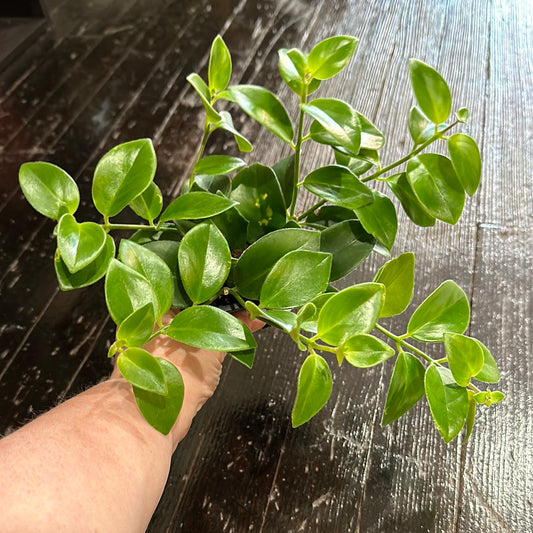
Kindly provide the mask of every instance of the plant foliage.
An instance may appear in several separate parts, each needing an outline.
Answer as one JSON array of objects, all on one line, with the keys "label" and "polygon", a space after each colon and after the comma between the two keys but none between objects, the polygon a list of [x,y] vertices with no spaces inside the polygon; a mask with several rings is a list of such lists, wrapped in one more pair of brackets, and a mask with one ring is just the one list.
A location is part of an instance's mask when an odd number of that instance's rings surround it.
[{"label": "plant foliage", "polygon": [[[405,333],[392,333],[380,321],[407,311],[414,292],[414,255],[406,252],[384,263],[371,282],[348,286],[339,291],[331,284],[351,273],[373,250],[390,256],[398,228],[398,207],[418,226],[433,226],[437,220],[454,225],[461,215],[466,197],[475,193],[481,178],[481,159],[475,140],[463,133],[450,131],[468,119],[468,110],[461,108],[452,116],[453,99],[447,83],[434,68],[414,58],[409,61],[410,79],[416,103],[407,116],[407,129],[414,145],[406,155],[384,166],[380,159],[386,136],[349,103],[331,97],[310,98],[311,93],[345,67],[356,50],[357,39],[340,35],[322,40],[307,53],[296,48],[279,50],[279,74],[299,100],[298,117],[291,117],[284,103],[267,88],[254,85],[230,85],[232,58],[221,36],[216,36],[211,48],[206,81],[196,72],[187,78],[205,108],[204,132],[193,170],[178,196],[163,209],[163,196],[155,183],[156,155],[150,139],[139,139],[114,147],[96,164],[91,195],[103,222],[81,222],[75,219],[80,197],[76,183],[64,170],[45,162],[25,163],[20,170],[20,186],[29,203],[40,213],[57,221],[55,266],[61,290],[85,287],[105,277],[105,294],[109,312],[117,327],[116,339],[109,351],[123,376],[131,383],[139,409],[153,427],[167,434],[177,417],[183,400],[183,382],[177,368],[141,348],[159,333],[194,347],[225,352],[251,368],[257,344],[248,328],[217,305],[221,298],[231,297],[247,312],[286,333],[307,355],[301,366],[292,416],[294,428],[306,422],[324,407],[332,391],[331,363],[367,368],[395,359],[381,423],[386,426],[407,412],[425,395],[437,429],[447,443],[464,428],[467,438],[473,427],[476,404],[490,405],[503,400],[502,392],[478,389],[480,382],[496,383],[500,374],[491,352],[478,340],[466,335],[470,317],[469,302],[463,290],[450,279],[439,286],[411,313]],[[235,129],[231,114],[236,106],[283,142],[288,155],[271,167],[227,154],[204,155],[211,134],[220,129],[231,135],[242,153],[252,150],[251,142]],[[330,162],[301,176],[303,149],[312,144],[330,153]],[[110,220],[128,207],[141,218],[141,223],[119,224]],[[131,230],[136,233],[116,246],[110,234],[117,230]],[[430,356],[423,350],[423,343],[440,343],[440,356]],[[169,325],[163,326],[161,318],[172,307],[181,309]],[[446,140],[448,155],[428,150],[438,140]],[[298,199],[303,191],[312,207],[302,211]],[[379,182],[388,185],[390,197],[370,186]]]}]

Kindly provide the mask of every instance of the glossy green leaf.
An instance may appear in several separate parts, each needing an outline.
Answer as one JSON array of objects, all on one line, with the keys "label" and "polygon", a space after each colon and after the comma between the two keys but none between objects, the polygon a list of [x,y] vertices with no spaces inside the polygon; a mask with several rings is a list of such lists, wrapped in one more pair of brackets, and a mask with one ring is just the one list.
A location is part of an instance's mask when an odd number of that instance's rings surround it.
[{"label": "glossy green leaf", "polygon": [[133,391],[139,409],[149,424],[162,434],[167,435],[172,428],[182,407],[184,392],[184,384],[179,370],[171,363],[165,359],[157,358],[156,359],[163,373],[167,387],[167,393],[163,395],[158,394],[141,389],[134,386]]},{"label": "glossy green leaf", "polygon": [[466,123],[468,119],[470,114],[469,110],[465,107],[461,107],[456,113],[457,119],[462,122]]},{"label": "glossy green leaf", "polygon": [[292,141],[294,134],[291,121],[283,105],[273,93],[263,87],[252,85],[240,85],[236,86],[231,86],[223,93],[223,97],[227,100],[235,103],[247,114],[286,143],[290,143]]},{"label": "glossy green leaf", "polygon": [[200,174],[194,176],[194,181],[192,186],[188,192],[208,192],[212,194],[217,194],[224,196],[229,196],[231,189],[231,178],[227,175],[214,175]]},{"label": "glossy green leaf", "polygon": [[309,76],[322,80],[330,78],[334,76],[343,69],[354,53],[359,40],[349,36],[335,36],[326,39],[316,44],[309,53],[307,62]]},{"label": "glossy green leaf", "polygon": [[374,238],[365,231],[360,222],[353,220],[347,220],[335,224],[327,228],[321,232],[321,237],[320,248],[322,252],[330,253],[332,256],[332,261],[330,281],[335,281],[345,276],[351,272],[364,261],[373,250],[375,242]]},{"label": "glossy green leaf", "polygon": [[430,121],[423,113],[419,107],[413,106],[409,112],[408,123],[409,131],[415,145],[421,144],[430,138],[434,134],[435,128],[435,124]]},{"label": "glossy green leaf", "polygon": [[384,285],[386,289],[385,298],[385,302],[380,313],[380,317],[386,317],[398,315],[406,309],[412,299],[414,287],[414,265],[415,259],[414,254],[409,252],[401,255],[385,263],[378,271],[373,281]]},{"label": "glossy green leaf", "polygon": [[250,350],[245,350],[237,352],[231,352],[227,353],[233,358],[250,369],[253,367],[253,363],[255,358],[255,354],[256,350],[254,349],[248,349]]},{"label": "glossy green leaf", "polygon": [[338,146],[334,146],[335,163],[348,167],[355,175],[360,176],[379,163],[379,156],[377,150],[369,150],[364,148],[360,148],[358,155],[354,156],[348,153]]},{"label": "glossy green leaf", "polygon": [[302,104],[302,109],[318,123],[320,127],[317,127],[312,124],[310,130],[311,138],[317,142],[337,146],[341,146],[347,150],[353,155],[357,155],[361,142],[361,127],[357,112],[348,104],[340,100],[331,98],[319,98],[307,104]]},{"label": "glossy green leaf", "polygon": [[363,227],[367,232],[375,237],[386,249],[390,251],[394,243],[397,231],[397,218],[395,206],[388,197],[376,191],[372,191],[373,198],[373,202],[361,207],[355,209],[357,216]]},{"label": "glossy green leaf", "polygon": [[444,333],[464,333],[468,325],[470,317],[469,303],[465,293],[455,282],[448,280],[443,283],[421,303],[412,315],[408,325],[408,334],[415,339],[424,342],[442,342]]},{"label": "glossy green leaf", "polygon": [[481,158],[479,149],[476,143],[470,136],[461,133],[457,133],[448,138],[448,148],[450,153],[450,157],[458,179],[469,196],[472,196],[476,191],[479,185],[481,177]]},{"label": "glossy green leaf", "polygon": [[293,92],[301,96],[305,81],[305,76],[306,58],[303,52],[294,48],[289,50],[285,49],[278,50],[279,70],[282,78]]},{"label": "glossy green leaf", "polygon": [[408,217],[416,224],[423,227],[429,227],[435,225],[435,218],[428,213],[416,196],[408,181],[405,173],[399,173],[387,178],[387,182],[393,193],[398,199]]},{"label": "glossy green leaf", "polygon": [[196,73],[193,73],[186,77],[187,80],[195,90],[200,97],[205,110],[208,121],[212,123],[218,123],[222,120],[221,114],[218,113],[211,104],[211,97],[210,93],[209,88],[202,78]]},{"label": "glossy green leaf", "polygon": [[156,157],[153,145],[150,139],[140,139],[118,145],[105,154],[97,164],[94,174],[92,188],[92,195],[94,204],[97,210],[105,216],[110,217],[116,215],[147,188],[153,180],[156,169]]},{"label": "glossy green leaf", "polygon": [[311,304],[315,307],[315,311],[312,317],[307,317],[299,322],[299,327],[305,331],[315,334],[317,333],[317,324],[318,318],[320,311],[325,304],[335,293],[324,293],[313,299],[309,304]]},{"label": "glossy green leaf", "polygon": [[318,317],[317,330],[318,336],[327,343],[336,346],[343,343],[348,338],[355,335],[369,333],[374,327],[384,302],[385,290],[383,285],[375,283],[363,283],[342,290],[329,299],[322,308]]},{"label": "glossy green leaf", "polygon": [[226,155],[211,155],[202,158],[195,165],[194,170],[196,174],[221,175],[229,174],[242,168],[246,164],[243,160],[237,157]]},{"label": "glossy green leaf", "polygon": [[180,309],[191,306],[192,302],[189,298],[184,288],[179,274],[177,261],[178,255],[178,250],[180,242],[177,241],[161,239],[162,240],[153,241],[146,243],[143,245],[151,251],[158,255],[168,266],[172,275],[173,283],[174,287],[173,292],[172,307],[176,309]]},{"label": "glossy green leaf", "polygon": [[469,405],[468,394],[465,388],[458,386],[455,382],[449,369],[433,364],[428,367],[425,377],[425,390],[427,399],[434,422],[439,432],[446,443],[450,442],[461,430],[467,418]]},{"label": "glossy green leaf", "polygon": [[484,359],[483,350],[480,343],[475,339],[459,334],[449,333],[445,333],[443,337],[449,368],[456,383],[461,386],[465,387],[470,383],[470,379],[478,373],[483,366]]},{"label": "glossy green leaf", "polygon": [[361,114],[357,113],[361,130],[361,137],[360,148],[366,150],[375,151],[381,149],[385,143],[385,138],[382,132],[367,118]]},{"label": "glossy green leaf", "polygon": [[254,303],[250,301],[247,301],[245,307],[252,319],[259,318],[277,327],[290,334],[298,326],[296,314],[289,311],[279,310],[272,310],[262,309]]},{"label": "glossy green leaf", "polygon": [[130,208],[140,217],[152,223],[155,218],[159,215],[162,209],[163,201],[162,193],[157,185],[153,181],[143,192],[129,203]]},{"label": "glossy green leaf", "polygon": [[326,253],[303,250],[297,250],[288,253],[278,260],[267,276],[262,287],[260,297],[261,306],[267,308],[290,308],[302,305],[325,291],[329,280],[331,265],[331,255]]},{"label": "glossy green leaf", "polygon": [[209,58],[208,73],[209,88],[212,93],[215,93],[224,90],[228,84],[231,76],[232,66],[230,53],[226,45],[220,35],[217,35],[212,44]]},{"label": "glossy green leaf", "polygon": [[483,353],[484,361],[483,365],[481,369],[475,376],[476,380],[488,383],[497,383],[500,379],[500,373],[497,365],[495,360],[491,353],[484,344],[478,341],[482,348]]},{"label": "glossy green leaf", "polygon": [[463,440],[463,444],[467,442],[472,432],[474,426],[476,410],[476,401],[474,398],[474,393],[470,390],[466,393],[468,393],[468,400],[469,404],[468,407],[468,411],[466,421],[466,429],[465,436]]},{"label": "glossy green leaf", "polygon": [[285,206],[289,207],[291,205],[293,197],[293,192],[296,185],[294,170],[294,154],[277,162],[272,168],[279,182],[282,192]]},{"label": "glossy green leaf", "polygon": [[104,246],[99,255],[89,264],[75,273],[71,273],[58,253],[54,260],[54,266],[60,289],[63,291],[71,290],[88,286],[98,281],[105,276],[109,265],[115,254],[115,245],[112,237],[107,235]]},{"label": "glossy green leaf", "polygon": [[322,409],[331,395],[332,387],[332,376],[328,364],[321,356],[312,354],[306,358],[301,368],[299,373],[297,393],[291,416],[292,426],[297,427],[303,424],[309,420]]},{"label": "glossy green leaf", "polygon": [[194,306],[181,311],[172,321],[167,331],[167,335],[180,342],[198,348],[217,351],[230,352],[244,351],[256,348],[256,343],[250,331],[245,325],[232,315],[212,306]]},{"label": "glossy green leaf", "polygon": [[117,325],[121,323],[136,310],[150,303],[154,306],[154,309],[158,309],[158,305],[157,298],[149,281],[143,276],[136,271],[113,258],[109,265],[105,281],[105,292],[107,307],[112,318]]},{"label": "glossy green leaf", "polygon": [[166,262],[155,253],[146,247],[135,243],[129,240],[122,240],[119,247],[119,258],[122,263],[142,275],[149,283],[157,300],[157,305],[154,309],[157,319],[167,312],[171,306],[173,299],[174,284],[171,271]]},{"label": "glossy green leaf", "polygon": [[79,203],[79,190],[74,180],[62,169],[52,164],[45,162],[32,162],[21,165],[19,173],[19,184],[26,199],[34,209],[44,216],[58,221],[64,213],[72,214],[77,210]]},{"label": "glossy green leaf", "polygon": [[414,355],[402,351],[398,354],[389,386],[381,424],[385,426],[393,422],[403,415],[417,403],[424,394],[424,380],[425,370],[424,366]]},{"label": "glossy green leaf", "polygon": [[247,231],[248,223],[235,208],[232,208],[210,219],[219,229],[229,244],[231,250],[243,250],[246,246]]},{"label": "glossy green leaf", "polygon": [[164,375],[158,362],[150,353],[140,348],[132,347],[122,352],[117,359],[116,363],[119,370],[125,379],[134,386],[141,389],[158,394],[166,394],[168,389],[166,384]]},{"label": "glossy green leaf", "polygon": [[414,59],[409,59],[409,70],[411,82],[416,99],[422,111],[430,120],[436,124],[440,124],[446,121],[450,114],[452,101],[449,88],[442,76],[433,68],[420,60]]},{"label": "glossy green leaf", "polygon": [[184,219],[194,220],[208,218],[223,212],[237,205],[235,201],[229,199],[218,195],[205,192],[190,192],[175,199],[164,211],[160,218],[160,223],[171,220],[186,220]]},{"label": "glossy green leaf", "polygon": [[342,361],[343,357],[350,364],[355,367],[362,368],[368,368],[379,364],[392,357],[395,353],[394,349],[381,340],[371,335],[365,334],[359,334],[348,338],[338,349],[338,354]]},{"label": "glossy green leaf", "polygon": [[256,163],[239,172],[234,178],[232,184],[233,189],[230,195],[231,199],[238,203],[237,209],[244,218],[250,222],[255,222],[264,227],[275,228],[282,228],[286,222],[286,209],[280,185],[273,170],[266,166]]},{"label": "glossy green leaf", "polygon": [[244,152],[248,152],[252,151],[252,146],[249,140],[245,137],[237,130],[235,128],[230,114],[226,111],[221,111],[219,115],[220,119],[212,126],[212,130],[221,129],[227,131],[233,135],[236,142],[240,151]]},{"label": "glossy green leaf", "polygon": [[268,274],[274,265],[281,257],[294,250],[303,250],[320,251],[320,232],[301,229],[286,228],[269,233],[248,247],[240,257],[235,267],[234,278],[239,293],[246,298],[259,300],[262,285]]},{"label": "glossy green leaf", "polygon": [[231,262],[231,253],[226,240],[216,225],[209,222],[204,222],[191,229],[182,240],[178,252],[178,260],[180,276],[187,294],[195,304],[204,302],[215,296],[224,284],[229,273]]},{"label": "glossy green leaf", "polygon": [[319,208],[319,209],[308,214],[305,220],[307,224],[311,224],[315,227],[319,227],[322,229],[333,226],[341,222],[351,220],[355,220],[355,214],[353,210],[338,206],[330,205],[326,205]]},{"label": "glossy green leaf", "polygon": [[98,224],[91,222],[86,222],[78,224],[73,216],[69,214],[65,214],[60,219],[57,231],[57,246],[62,259],[70,272],[75,273],[86,267],[95,260],[104,248],[106,240],[106,234],[103,228]]},{"label": "glossy green leaf", "polygon": [[138,347],[142,346],[149,340],[154,328],[154,324],[156,319],[153,304],[149,303],[136,310],[123,321],[118,327],[116,336],[119,341],[129,347]]},{"label": "glossy green leaf", "polygon": [[313,170],[304,180],[303,184],[306,189],[320,197],[337,205],[351,209],[356,209],[372,202],[374,198],[371,190],[356,177],[348,168],[337,165],[330,165]]},{"label": "glossy green leaf", "polygon": [[449,159],[439,154],[426,153],[412,158],[407,164],[407,179],[416,197],[425,210],[432,216],[450,224],[454,224],[458,221],[463,209],[465,198],[464,190]]}]

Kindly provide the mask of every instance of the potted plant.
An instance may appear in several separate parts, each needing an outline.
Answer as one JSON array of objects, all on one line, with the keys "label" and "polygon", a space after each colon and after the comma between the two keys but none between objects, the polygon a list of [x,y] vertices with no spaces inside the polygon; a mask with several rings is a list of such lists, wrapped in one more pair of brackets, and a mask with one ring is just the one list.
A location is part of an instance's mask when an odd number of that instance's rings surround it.
[{"label": "potted plant", "polygon": [[[178,369],[166,360],[155,358],[141,347],[160,333],[194,347],[222,351],[251,368],[257,344],[248,328],[230,313],[237,307],[283,332],[307,355],[300,370],[292,416],[293,427],[307,422],[326,404],[332,388],[330,364],[370,367],[396,358],[381,423],[393,423],[425,395],[438,431],[448,443],[466,426],[466,438],[472,430],[477,403],[489,406],[504,399],[501,391],[479,390],[480,383],[496,383],[500,376],[493,356],[480,340],[464,335],[470,319],[468,298],[454,281],[443,281],[411,315],[406,331],[393,332],[383,326],[382,319],[405,312],[414,290],[414,255],[408,252],[387,261],[371,281],[337,289],[334,283],[354,271],[373,251],[390,257],[397,230],[396,206],[391,199],[371,186],[383,181],[414,224],[431,227],[438,220],[454,225],[461,215],[466,195],[474,195],[480,181],[481,161],[477,143],[466,134],[450,132],[468,119],[468,110],[460,107],[452,117],[452,99],[446,82],[436,70],[415,58],[408,63],[411,82],[417,104],[410,110],[407,125],[414,146],[404,157],[384,165],[379,155],[386,137],[371,121],[341,99],[311,96],[323,82],[341,72],[354,53],[358,40],[349,36],[334,36],[317,43],[307,54],[297,48],[279,50],[279,74],[300,101],[295,122],[275,94],[256,85],[229,85],[232,66],[229,50],[219,35],[212,44],[206,83],[197,73],[187,77],[206,109],[203,133],[192,173],[183,184],[182,192],[163,209],[163,197],[155,182],[156,154],[149,138],[120,144],[103,156],[95,169],[92,187],[93,204],[103,218],[101,223],[79,221],[75,216],[80,199],[76,183],[63,169],[46,162],[27,162],[20,168],[20,186],[29,203],[40,213],[58,222],[53,233],[58,242],[54,262],[60,288],[67,291],[91,285],[105,277],[105,294],[109,313],[117,325],[116,338],[109,350],[123,376],[131,383],[138,407],[148,422],[162,433],[169,433],[183,401],[183,383]],[[271,167],[227,154],[203,155],[211,134],[219,129],[234,137],[239,151],[250,152],[253,145],[234,126],[229,110],[235,105],[280,139],[290,154]],[[331,163],[302,175],[302,156],[310,144],[330,151]],[[130,223],[110,221],[129,207],[142,220]],[[430,356],[423,348],[425,343],[442,343],[440,356]],[[448,156],[426,150],[437,141],[445,142]],[[128,229],[132,234],[116,244],[112,233]],[[161,318],[172,308],[180,310],[168,325]],[[313,199],[309,209],[300,208],[302,193]]]}]

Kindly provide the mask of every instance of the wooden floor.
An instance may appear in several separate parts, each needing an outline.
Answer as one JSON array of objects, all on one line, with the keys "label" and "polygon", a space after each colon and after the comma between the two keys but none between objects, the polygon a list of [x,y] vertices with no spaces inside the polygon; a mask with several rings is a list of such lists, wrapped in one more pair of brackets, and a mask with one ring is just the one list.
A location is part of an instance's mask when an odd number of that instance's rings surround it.
[{"label": "wooden floor", "polygon": [[[281,47],[310,47],[321,38],[341,32],[360,37],[359,51],[345,72],[329,84],[329,95],[345,98],[377,124],[389,138],[384,158],[390,162],[408,149],[406,115],[413,102],[407,78],[407,58],[415,56],[436,66],[451,84],[455,107],[468,106],[472,119],[466,131],[479,141],[484,161],[483,184],[456,227],[416,228],[403,217],[394,254],[413,249],[417,258],[418,302],[444,279],[453,278],[469,293],[472,307],[471,334],[484,340],[499,360],[506,401],[495,409],[479,411],[476,430],[468,443],[443,444],[432,424],[427,406],[421,402],[407,417],[384,429],[378,425],[392,365],[364,372],[348,367],[334,373],[334,393],[322,414],[295,431],[289,423],[301,353],[272,329],[259,333],[260,347],[252,372],[228,361],[220,385],[174,456],[170,479],[148,531],[232,532],[533,532],[533,370],[532,343],[533,175],[533,72],[531,3],[526,0],[359,0],[92,0],[47,0],[48,27],[0,71],[0,434],[9,432],[29,418],[101,379],[110,371],[105,351],[114,333],[100,291],[58,292],[51,259],[54,248],[51,224],[32,212],[17,187],[18,166],[25,161],[42,159],[57,163],[75,176],[86,199],[80,210],[88,219],[96,216],[88,204],[91,174],[99,157],[116,143],[141,137],[153,137],[159,161],[157,181],[169,196],[191,164],[199,140],[202,110],[185,80],[187,73],[204,69],[210,42],[220,32],[233,53],[235,82],[264,83],[287,98],[277,73],[276,50]],[[282,151],[272,136],[261,134],[251,160],[272,163]],[[376,255],[351,280],[368,280],[384,260]],[[244,132],[255,139],[257,129],[247,125]]]}]

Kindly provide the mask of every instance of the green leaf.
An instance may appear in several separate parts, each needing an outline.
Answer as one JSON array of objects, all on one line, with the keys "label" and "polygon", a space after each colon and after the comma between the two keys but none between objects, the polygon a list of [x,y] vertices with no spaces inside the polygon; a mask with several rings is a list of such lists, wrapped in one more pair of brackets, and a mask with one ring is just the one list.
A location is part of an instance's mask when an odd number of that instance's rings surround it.
[{"label": "green leaf", "polygon": [[313,211],[308,214],[305,220],[307,225],[312,223],[313,227],[318,226],[322,229],[329,227],[335,226],[337,223],[350,220],[355,220],[355,214],[353,210],[339,206],[329,205],[321,206],[317,211]]},{"label": "green leaf", "polygon": [[457,118],[460,122],[465,123],[466,123],[468,119],[470,114],[469,110],[465,107],[461,107],[456,113]]},{"label": "green leaf", "polygon": [[386,317],[398,315],[406,309],[412,299],[414,287],[414,267],[415,257],[413,253],[404,253],[398,257],[387,262],[379,269],[373,281],[384,285],[386,289],[385,298],[385,302],[379,317]]},{"label": "green leaf", "polygon": [[140,217],[152,223],[155,218],[159,215],[162,209],[163,201],[162,193],[157,185],[153,181],[143,192],[129,203],[129,207]]},{"label": "green leaf", "polygon": [[208,218],[223,212],[233,207],[238,204],[234,201],[219,195],[206,192],[189,192],[175,199],[164,211],[160,218],[160,223],[171,220],[194,220]]},{"label": "green leaf", "polygon": [[481,177],[481,158],[478,146],[472,138],[465,134],[457,133],[448,138],[448,147],[452,163],[458,178],[463,187],[469,196],[472,196],[476,191],[479,185]]},{"label": "green leaf", "polygon": [[198,348],[217,351],[230,352],[244,351],[256,348],[256,343],[249,329],[236,318],[230,314],[212,306],[194,306],[181,311],[172,321],[167,331],[168,336],[182,343]]},{"label": "green leaf", "polygon": [[311,77],[322,80],[330,78],[334,76],[343,69],[354,53],[359,40],[349,36],[335,36],[326,39],[316,44],[312,49],[309,54],[307,62],[308,66],[308,72]]},{"label": "green leaf", "polygon": [[447,357],[450,370],[456,383],[461,386],[465,387],[470,383],[470,379],[478,373],[483,366],[484,359],[483,350],[480,343],[475,339],[459,334],[449,333],[445,333],[443,337]]},{"label": "green leaf", "polygon": [[224,90],[228,84],[231,76],[232,65],[230,52],[220,35],[217,35],[212,44],[209,60],[208,71],[209,88],[212,94]]},{"label": "green leaf", "polygon": [[312,305],[316,308],[313,316],[309,317],[305,317],[301,320],[298,316],[299,327],[305,331],[315,334],[317,333],[317,322],[320,311],[325,304],[335,293],[324,293],[314,298],[308,305]]},{"label": "green leaf", "polygon": [[330,281],[335,281],[345,276],[351,272],[365,260],[374,248],[375,240],[363,228],[360,222],[353,220],[347,220],[335,224],[327,228],[320,233],[321,237],[320,248],[322,252],[330,253],[332,256],[332,261]]},{"label": "green leaf", "polygon": [[32,162],[21,165],[19,173],[19,184],[26,199],[34,209],[44,216],[58,221],[64,213],[73,214],[77,209],[80,201],[78,188],[74,180],[62,169],[52,164],[45,162]]},{"label": "green leaf", "polygon": [[281,257],[294,250],[303,250],[320,251],[320,232],[293,228],[286,228],[269,233],[254,243],[246,249],[237,262],[234,273],[235,284],[240,294],[246,298],[253,299],[259,299],[263,283],[273,266]]},{"label": "green leaf", "polygon": [[408,334],[415,339],[424,342],[443,342],[444,333],[464,333],[470,320],[470,313],[468,300],[465,293],[455,282],[448,280],[443,283],[421,303],[412,315],[408,325]]},{"label": "green leaf", "polygon": [[297,320],[297,316],[293,313],[289,311],[279,310],[266,310],[259,307],[254,303],[250,301],[246,301],[245,307],[252,319],[258,318],[258,317],[279,328],[289,334],[298,327]]},{"label": "green leaf", "polygon": [[497,383],[500,379],[500,373],[495,360],[491,353],[484,344],[478,341],[482,348],[484,360],[483,366],[479,372],[474,376],[476,380],[488,383]]},{"label": "green leaf", "polygon": [[144,345],[149,339],[153,331],[156,318],[153,305],[150,303],[136,310],[130,315],[119,325],[116,336],[119,341],[129,347],[139,347]]},{"label": "green leaf", "polygon": [[416,224],[423,227],[429,227],[435,225],[435,218],[429,214],[419,201],[412,189],[408,181],[405,173],[399,173],[387,178],[387,182],[393,193],[398,199],[408,217]]},{"label": "green leaf", "polygon": [[403,415],[417,403],[424,394],[424,381],[425,369],[423,364],[412,354],[401,351],[398,356],[394,367],[388,391],[381,424],[385,426],[393,422]]},{"label": "green leaf", "polygon": [[420,60],[414,59],[409,59],[409,70],[411,82],[416,99],[423,112],[430,120],[436,124],[440,124],[446,121],[450,114],[452,101],[449,88],[442,76],[433,68]]},{"label": "green leaf", "polygon": [[137,388],[158,394],[166,394],[168,390],[163,372],[157,360],[148,352],[140,348],[132,347],[122,352],[117,359],[116,363],[119,370],[125,379]]},{"label": "green leaf", "polygon": [[280,185],[273,170],[266,166],[256,163],[251,166],[240,171],[234,178],[232,184],[233,189],[230,195],[231,199],[238,203],[237,209],[244,218],[250,222],[256,222],[261,226],[272,228],[282,228],[286,222],[286,209]]},{"label": "green leaf", "polygon": [[468,408],[468,412],[466,420],[466,431],[465,436],[463,440],[463,444],[467,442],[472,432],[474,426],[476,410],[476,401],[474,397],[474,393],[472,391],[468,391],[468,399],[469,403]]},{"label": "green leaf", "polygon": [[236,142],[240,151],[244,152],[248,152],[252,151],[252,146],[248,139],[247,139],[239,132],[234,128],[233,122],[230,114],[226,111],[221,111],[219,115],[220,119],[212,126],[212,131],[217,129],[221,129],[227,131],[233,135]]},{"label": "green leaf", "polygon": [[162,434],[167,435],[172,428],[182,407],[184,392],[184,384],[179,370],[171,363],[165,359],[157,358],[156,359],[163,373],[167,387],[167,393],[164,395],[156,394],[133,386],[133,392],[139,409],[149,424]]},{"label": "green leaf", "polygon": [[292,202],[294,188],[296,186],[294,170],[294,154],[277,162],[272,168],[276,176],[281,188],[285,206],[289,207]]},{"label": "green leaf", "polygon": [[373,202],[361,207],[355,209],[356,214],[364,229],[376,238],[386,249],[390,251],[394,243],[397,231],[397,218],[395,206],[388,197],[376,191],[372,191],[373,198]]},{"label": "green leaf", "polygon": [[332,376],[327,362],[320,355],[309,355],[304,362],[299,373],[297,393],[291,416],[292,425],[294,428],[303,424],[309,420],[322,409],[331,395],[332,387]]},{"label": "green leaf", "polygon": [[407,166],[407,179],[416,197],[425,210],[432,216],[450,224],[454,224],[458,221],[463,209],[465,198],[464,190],[449,159],[439,154],[425,153],[410,159]]},{"label": "green leaf", "polygon": [[249,350],[245,350],[237,352],[231,352],[227,353],[233,358],[250,369],[252,369],[255,356],[255,349],[251,349]]},{"label": "green leaf", "polygon": [[117,260],[113,259],[110,263],[105,281],[105,292],[107,307],[112,318],[117,325],[121,323],[136,310],[150,303],[154,306],[154,309],[158,309],[158,305],[157,298],[149,281],[141,274]]},{"label": "green leaf", "polygon": [[248,223],[234,207],[212,218],[211,220],[219,229],[226,239],[229,245],[231,250],[242,250],[246,247],[246,243]]},{"label": "green leaf", "polygon": [[173,299],[173,294],[174,284],[171,271],[166,262],[155,253],[146,247],[135,243],[129,240],[122,240],[119,247],[119,258],[121,262],[143,276],[149,283],[157,300],[157,305],[154,309],[157,319],[167,312],[171,306]]},{"label": "green leaf", "polygon": [[303,52],[295,48],[289,50],[285,49],[278,50],[279,70],[282,78],[291,90],[295,92],[296,94],[301,95],[305,82],[305,77],[306,57]]},{"label": "green leaf", "polygon": [[368,368],[379,364],[392,357],[395,353],[394,349],[381,340],[371,335],[365,334],[359,334],[348,338],[343,344],[339,346],[338,353],[340,360],[346,359],[348,363],[355,367],[362,368]]},{"label": "green leaf", "polygon": [[336,346],[340,345],[348,338],[355,335],[369,333],[374,327],[382,307],[385,295],[385,289],[383,285],[375,283],[364,283],[344,289],[333,296],[323,305],[318,318],[317,329],[318,336],[327,343]]},{"label": "green leaf", "polygon": [[99,255],[89,264],[75,273],[71,273],[58,253],[54,261],[54,266],[60,289],[65,291],[88,286],[96,282],[105,276],[109,265],[115,254],[115,245],[112,237],[107,234],[105,244]]},{"label": "green leaf", "polygon": [[204,222],[191,229],[182,240],[178,252],[178,260],[180,276],[187,294],[195,304],[204,302],[215,296],[222,287],[228,276],[231,264],[231,253],[226,240],[216,225],[209,222]]},{"label": "green leaf", "polygon": [[193,73],[186,77],[187,80],[195,90],[200,97],[203,104],[208,122],[213,123],[218,123],[222,120],[221,114],[218,113],[211,104],[211,96],[209,88],[202,78],[196,73]]},{"label": "green leaf", "polygon": [[222,97],[229,101],[236,103],[247,114],[286,143],[291,143],[294,134],[291,121],[283,105],[273,93],[263,87],[252,85],[239,85],[237,86],[231,86],[223,93]]},{"label": "green leaf", "polygon": [[468,394],[465,388],[458,386],[455,382],[449,369],[433,364],[428,367],[425,377],[425,390],[432,417],[437,428],[446,443],[450,442],[461,430],[467,418],[469,405]]},{"label": "green leaf", "polygon": [[317,142],[329,145],[337,146],[341,146],[347,150],[353,155],[357,155],[361,142],[361,127],[357,112],[348,104],[340,100],[331,98],[319,98],[307,104],[302,104],[301,108],[316,121],[311,126],[310,132],[311,138]]},{"label": "green leaf", "polygon": [[351,209],[356,209],[372,202],[374,198],[371,190],[358,179],[348,168],[337,165],[330,165],[313,170],[304,180],[303,184],[306,189],[320,197],[337,205]]},{"label": "green leaf", "polygon": [[361,147],[357,156],[353,156],[345,151],[344,149],[338,146],[334,146],[335,163],[348,167],[355,175],[360,176],[379,163],[379,156],[377,150],[369,150]]},{"label": "green leaf", "polygon": [[417,106],[413,106],[410,110],[408,120],[408,125],[410,134],[416,146],[428,140],[435,132],[435,124],[430,121]]},{"label": "green leaf", "polygon": [[179,275],[177,259],[180,242],[176,241],[162,239],[155,241],[148,242],[142,246],[144,246],[159,256],[168,266],[172,275],[174,288],[173,292],[172,307],[176,309],[180,309],[191,306],[192,303],[185,291]]},{"label": "green leaf", "polygon": [[[385,138],[383,134],[371,121],[361,114],[357,113],[361,130],[361,141],[360,145],[361,149],[372,151],[376,151],[382,148],[385,143]],[[360,150],[359,154],[361,154]]]},{"label": "green leaf", "polygon": [[260,306],[267,308],[290,308],[302,305],[325,291],[329,280],[331,265],[331,255],[326,253],[303,250],[299,250],[290,252],[278,260],[264,281],[260,296]]},{"label": "green leaf", "polygon": [[74,274],[87,266],[95,260],[104,248],[106,240],[106,234],[103,228],[99,225],[95,223],[89,222],[78,224],[73,216],[69,214],[65,214],[61,218],[59,222],[57,234],[57,246],[62,259],[70,272]]},{"label": "green leaf", "polygon": [[217,175],[224,175],[229,174],[245,166],[245,162],[240,158],[227,155],[210,155],[199,160],[194,167],[194,171],[196,174]]},{"label": "green leaf", "polygon": [[92,188],[92,194],[94,205],[99,212],[108,217],[115,216],[148,187],[153,180],[156,169],[156,157],[153,145],[150,139],[141,139],[118,145],[105,154],[97,164],[94,174]]},{"label": "green leaf", "polygon": [[199,174],[194,176],[193,186],[187,192],[208,192],[212,194],[217,194],[224,196],[229,196],[231,189],[231,180],[229,176],[225,175],[215,175]]}]

